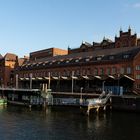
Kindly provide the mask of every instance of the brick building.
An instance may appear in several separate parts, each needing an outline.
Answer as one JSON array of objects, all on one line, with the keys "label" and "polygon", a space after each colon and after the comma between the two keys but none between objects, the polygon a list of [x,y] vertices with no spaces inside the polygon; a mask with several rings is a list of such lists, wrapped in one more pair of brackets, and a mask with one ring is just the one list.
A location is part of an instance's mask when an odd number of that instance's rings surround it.
[{"label": "brick building", "polygon": [[53,57],[59,55],[67,55],[68,53],[68,51],[67,50],[63,50],[58,48],[51,48],[43,50],[30,53],[30,61],[34,60],[32,61],[37,60],[42,58],[46,58]]},{"label": "brick building", "polygon": [[118,95],[123,89],[123,92],[133,92],[137,93],[140,89],[140,51],[140,39],[137,38],[137,34],[131,35],[131,29],[129,28],[127,32],[120,31],[119,37],[115,37],[115,41],[108,39],[104,38],[100,43],[94,42],[91,44],[87,42],[82,42],[79,48],[72,49],[68,47],[68,54],[63,51],[64,53],[57,52],[55,56],[53,51],[48,54],[52,48],[31,53],[29,60],[21,66],[15,71],[18,76],[16,82],[20,88],[39,88],[42,83],[47,83],[53,91],[60,91],[79,92],[83,90],[82,92],[101,92],[101,90],[111,90]]},{"label": "brick building", "polygon": [[15,68],[21,65],[22,65],[25,60],[25,58],[19,58],[18,60],[18,56],[14,54],[10,53],[8,53],[3,57],[4,56],[0,55],[0,87],[13,87],[14,85],[14,72]]}]

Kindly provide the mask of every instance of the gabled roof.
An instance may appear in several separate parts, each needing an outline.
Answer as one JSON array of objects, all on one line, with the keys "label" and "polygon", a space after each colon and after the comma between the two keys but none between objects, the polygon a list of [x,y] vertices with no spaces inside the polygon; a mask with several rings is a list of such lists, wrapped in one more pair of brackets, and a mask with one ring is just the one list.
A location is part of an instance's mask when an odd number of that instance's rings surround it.
[{"label": "gabled roof", "polygon": [[0,53],[0,59],[3,59],[3,57]]},{"label": "gabled roof", "polygon": [[17,56],[17,55],[10,53],[8,53],[4,56],[5,60],[16,60]]},{"label": "gabled roof", "polygon": [[85,45],[89,47],[93,46],[89,43],[84,41],[83,40],[82,45]]},{"label": "gabled roof", "polygon": [[[84,52],[72,54],[61,56],[57,56],[40,60],[32,61],[34,62],[28,61],[23,65],[23,69],[26,68],[24,69],[28,68],[28,65],[31,68],[36,67],[37,65],[42,67],[47,66],[47,67],[51,67],[55,65],[59,65],[60,66],[65,64],[66,65],[76,64],[77,65],[79,63],[85,63],[89,62],[96,63],[111,61],[113,62],[117,62],[125,59],[126,60],[132,60],[140,51],[140,47],[136,47],[138,46],[134,47],[130,47],[118,48],[105,49],[99,50],[88,52]],[[96,59],[100,57],[102,58],[100,59]],[[33,63],[35,64],[33,67]],[[109,57],[114,56],[111,58]],[[80,60],[79,58],[80,56]],[[25,64],[25,68],[24,66]]]},{"label": "gabled roof", "polygon": [[112,43],[114,42],[110,39],[106,38],[105,37],[101,43],[105,41],[105,42]]},{"label": "gabled roof", "polygon": [[[124,60],[130,61],[134,59],[134,58],[140,51],[140,47],[124,47],[126,48],[121,48],[107,49],[99,50],[90,52],[84,52],[73,54],[61,56],[58,56],[45,59],[33,61],[33,62],[28,61],[25,63],[20,67],[18,67],[22,70],[33,69],[38,69],[46,67],[63,67],[69,65],[79,65],[88,63],[97,64],[101,64],[101,62],[110,62],[115,63]],[[110,56],[113,56],[113,59],[110,59]],[[102,59],[97,59],[97,58],[101,58]],[[80,60],[79,58],[80,56]]]}]

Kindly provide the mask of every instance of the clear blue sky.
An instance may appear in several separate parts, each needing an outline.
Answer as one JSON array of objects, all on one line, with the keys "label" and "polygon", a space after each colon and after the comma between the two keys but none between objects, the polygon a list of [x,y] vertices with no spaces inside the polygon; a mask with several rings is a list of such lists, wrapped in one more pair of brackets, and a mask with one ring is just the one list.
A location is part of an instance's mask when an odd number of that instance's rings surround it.
[{"label": "clear blue sky", "polygon": [[101,41],[104,36],[113,39],[116,33],[118,35],[120,27],[125,31],[127,31],[129,24],[135,33],[140,34],[140,0],[0,0],[0,52],[3,56],[8,52],[14,53],[22,57],[29,54],[31,52],[52,47],[55,47],[65,49],[69,46],[72,48],[79,47],[82,41],[86,41],[91,43],[94,41]]}]

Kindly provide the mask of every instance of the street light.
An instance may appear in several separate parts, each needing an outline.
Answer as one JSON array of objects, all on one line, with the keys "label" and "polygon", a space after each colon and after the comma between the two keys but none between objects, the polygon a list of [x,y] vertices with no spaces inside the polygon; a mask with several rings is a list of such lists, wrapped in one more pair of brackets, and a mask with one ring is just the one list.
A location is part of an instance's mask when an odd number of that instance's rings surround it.
[{"label": "street light", "polygon": [[32,73],[30,73],[30,89],[32,89],[32,77],[33,77]]},{"label": "street light", "polygon": [[120,84],[119,77],[120,79],[120,74],[118,74],[118,96],[120,93]]},{"label": "street light", "polygon": [[80,101],[80,105],[84,104],[83,103],[82,95],[83,89],[83,87],[81,87],[80,90],[81,94]]},{"label": "street light", "polygon": [[72,72],[72,95],[73,93],[73,88],[74,84],[73,86],[74,82],[73,84],[74,80],[73,82],[74,78],[73,80],[74,72],[73,70]]},{"label": "street light", "polygon": [[48,85],[48,89],[50,89],[50,83],[51,81],[50,72],[47,74],[49,74]]},{"label": "street light", "polygon": [[104,83],[105,85],[105,81],[103,81],[102,84],[102,92],[104,92],[105,88]]},{"label": "street light", "polygon": [[18,74],[16,74],[16,90],[18,87]]},{"label": "street light", "polygon": [[81,100],[82,98],[83,87],[80,88],[81,96]]}]

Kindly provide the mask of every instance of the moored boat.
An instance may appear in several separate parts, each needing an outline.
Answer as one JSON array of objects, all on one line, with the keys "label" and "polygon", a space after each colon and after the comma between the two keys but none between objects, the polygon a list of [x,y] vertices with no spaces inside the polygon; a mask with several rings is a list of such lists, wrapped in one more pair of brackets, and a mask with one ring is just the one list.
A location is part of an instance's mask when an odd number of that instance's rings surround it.
[{"label": "moored boat", "polygon": [[5,98],[0,98],[0,105],[6,105],[7,103],[7,99]]}]

